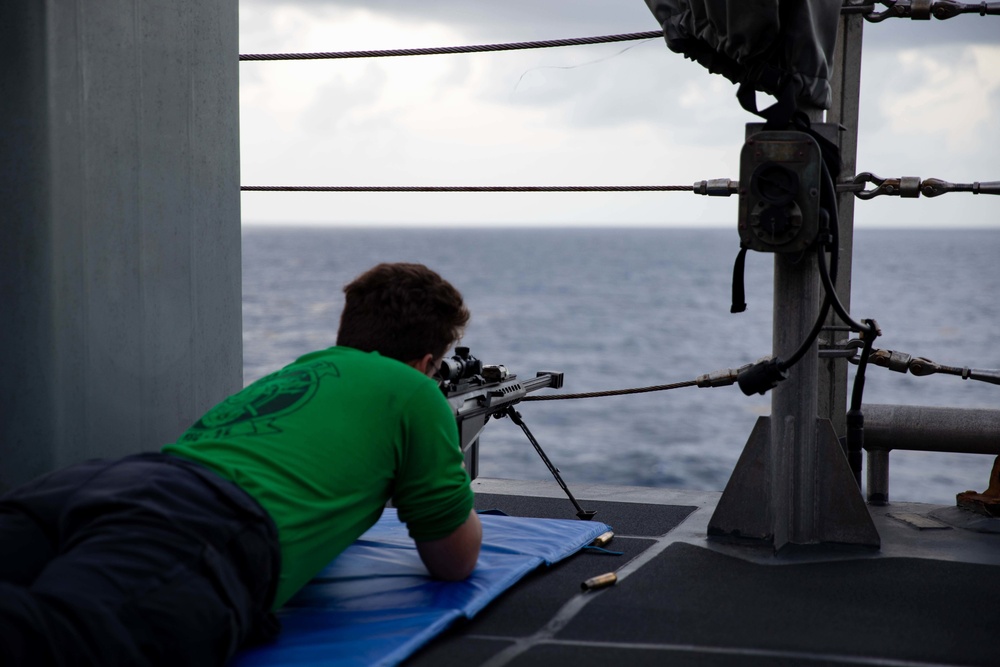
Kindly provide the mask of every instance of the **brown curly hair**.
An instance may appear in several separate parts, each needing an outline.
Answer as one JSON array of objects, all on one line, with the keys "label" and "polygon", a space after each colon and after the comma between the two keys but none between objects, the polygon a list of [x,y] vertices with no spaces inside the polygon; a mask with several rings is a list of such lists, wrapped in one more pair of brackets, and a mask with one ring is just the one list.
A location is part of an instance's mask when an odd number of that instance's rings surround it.
[{"label": "brown curly hair", "polygon": [[405,362],[417,360],[430,352],[436,359],[442,357],[453,343],[459,340],[470,316],[459,292],[435,272],[421,264],[401,263],[382,263],[365,272],[344,287],[346,302],[341,316],[336,345],[371,351]]}]

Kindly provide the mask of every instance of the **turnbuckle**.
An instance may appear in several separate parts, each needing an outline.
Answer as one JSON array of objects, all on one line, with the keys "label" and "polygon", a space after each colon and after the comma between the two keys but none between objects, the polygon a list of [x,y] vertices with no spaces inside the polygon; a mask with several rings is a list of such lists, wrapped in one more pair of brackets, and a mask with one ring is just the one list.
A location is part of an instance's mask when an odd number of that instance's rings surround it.
[{"label": "turnbuckle", "polygon": [[915,198],[920,196],[920,177],[882,178],[870,172],[863,172],[854,177],[853,184],[858,185],[869,183],[877,186],[870,190],[854,191],[855,196],[860,199],[867,200],[882,195],[900,196],[906,198]]},{"label": "turnbuckle", "polygon": [[877,23],[889,18],[908,18],[912,20],[930,20],[932,16],[940,20],[945,20],[961,14],[970,13],[977,13],[981,16],[1000,14],[1000,2],[986,2],[964,3],[953,0],[881,0],[871,5],[880,4],[888,8],[880,12],[871,11],[862,15],[867,22]]},{"label": "turnbuckle", "polygon": [[936,374],[944,374],[958,376],[965,380],[976,380],[988,383],[1000,385],[1000,370],[986,369],[975,369],[967,367],[946,366],[921,357],[912,358],[908,353],[889,350],[875,349],[869,356],[869,361],[876,366],[880,366],[899,373],[908,373],[920,377]]},{"label": "turnbuckle", "polygon": [[[974,194],[1000,194],[1000,181],[989,182],[953,183],[934,178],[922,180],[918,177],[882,178],[870,172],[862,172],[855,177],[851,183],[846,183],[837,190],[853,192],[859,199],[867,200],[882,195],[899,196],[903,198],[933,197],[952,192],[970,192]],[[865,185],[870,183],[876,187],[864,190]]]}]

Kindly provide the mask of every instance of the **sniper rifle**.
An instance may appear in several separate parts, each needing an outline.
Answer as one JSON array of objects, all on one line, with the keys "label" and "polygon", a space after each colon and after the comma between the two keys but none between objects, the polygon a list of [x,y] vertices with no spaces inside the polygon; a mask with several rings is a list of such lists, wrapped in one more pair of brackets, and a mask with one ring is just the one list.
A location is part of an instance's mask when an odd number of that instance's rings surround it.
[{"label": "sniper rifle", "polygon": [[563,385],[563,372],[539,371],[534,378],[520,380],[501,365],[485,365],[471,354],[468,347],[456,347],[454,356],[443,360],[437,374],[441,389],[455,416],[458,428],[460,444],[465,457],[467,470],[474,480],[478,475],[478,456],[479,436],[490,418],[510,417],[523,431],[577,510],[577,516],[584,520],[592,518],[595,512],[582,509],[562,479],[557,468],[550,461],[514,407],[531,392],[546,387],[560,389]]}]

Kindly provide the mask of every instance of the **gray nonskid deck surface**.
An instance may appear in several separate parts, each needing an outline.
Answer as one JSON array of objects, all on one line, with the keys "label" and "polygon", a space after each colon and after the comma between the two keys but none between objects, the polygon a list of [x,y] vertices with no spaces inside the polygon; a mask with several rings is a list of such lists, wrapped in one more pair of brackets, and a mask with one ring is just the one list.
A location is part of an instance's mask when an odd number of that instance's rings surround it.
[{"label": "gray nonskid deck surface", "polygon": [[[901,667],[923,665],[1000,665],[996,636],[1000,620],[1000,536],[941,526],[935,530],[920,530],[895,516],[932,513],[932,506],[903,504],[871,509],[883,542],[882,550],[811,549],[775,557],[769,549],[707,540],[704,532],[719,494],[651,489],[591,486],[572,489],[582,506],[613,527],[617,536],[607,547],[621,555],[586,550],[557,565],[529,575],[468,622],[459,623],[410,659],[408,665],[519,667],[571,665],[701,665],[711,667],[737,665],[877,665]],[[477,509],[500,509],[511,515],[572,518],[576,510],[555,484],[476,479]],[[608,589],[583,593],[579,583],[604,572],[616,572],[619,583]]]}]

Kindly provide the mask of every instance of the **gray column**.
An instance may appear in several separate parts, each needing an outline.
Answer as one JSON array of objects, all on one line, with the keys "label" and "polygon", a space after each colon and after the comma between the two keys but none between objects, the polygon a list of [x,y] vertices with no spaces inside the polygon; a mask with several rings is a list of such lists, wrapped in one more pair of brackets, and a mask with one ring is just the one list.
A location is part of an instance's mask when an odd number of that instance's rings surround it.
[{"label": "gray column", "polygon": [[107,0],[97,3],[59,2],[0,2],[0,218],[3,232],[0,251],[0,489],[85,458],[157,449],[174,438],[206,409],[242,385],[238,90],[238,0],[204,3],[191,0]]},{"label": "gray column", "polygon": [[[770,542],[777,551],[789,545],[812,545],[830,543],[877,548],[881,541],[857,488],[837,436],[843,431],[846,408],[846,362],[820,363],[815,341],[786,379],[772,390],[772,417],[759,419],[708,526],[708,535],[722,537],[736,536]],[[808,336],[818,315],[823,298],[818,267],[814,257],[776,253],[774,280],[773,354],[787,361]],[[857,100],[841,100],[842,95],[857,94],[860,71],[860,26],[854,21],[844,21],[839,35],[832,118],[844,123],[857,119]],[[849,304],[853,222],[853,207],[849,197],[840,197],[841,257],[837,289],[845,306]],[[837,137],[845,154],[844,171],[854,169],[856,150],[856,128]],[[808,112],[813,123],[821,120],[821,110],[813,109]]]},{"label": "gray column", "polygon": [[[818,387],[817,343],[813,342],[802,361],[789,370],[788,378],[772,389],[771,413],[771,499],[775,522],[774,542],[777,548],[788,543],[811,543],[817,540],[817,450],[820,445],[817,441]],[[818,266],[811,256],[791,256],[785,253],[775,253],[774,263],[773,355],[784,360],[789,359],[808,336],[816,321],[822,301]]]}]

